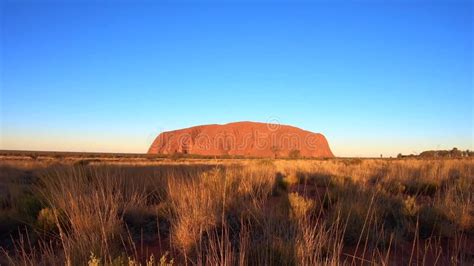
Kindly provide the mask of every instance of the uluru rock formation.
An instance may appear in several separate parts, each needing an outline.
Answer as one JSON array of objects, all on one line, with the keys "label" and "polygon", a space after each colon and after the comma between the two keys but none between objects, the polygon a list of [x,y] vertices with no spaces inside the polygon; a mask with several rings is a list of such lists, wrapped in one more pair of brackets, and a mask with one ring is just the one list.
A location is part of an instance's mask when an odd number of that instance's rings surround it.
[{"label": "uluru rock formation", "polygon": [[153,142],[148,151],[149,154],[172,154],[177,153],[203,155],[211,156],[230,155],[257,157],[287,157],[292,153],[302,157],[335,157],[330,149],[326,138],[321,134],[308,131],[292,126],[275,124],[252,122],[237,122],[221,125],[215,124],[198,126],[177,130],[170,131],[161,133]]}]

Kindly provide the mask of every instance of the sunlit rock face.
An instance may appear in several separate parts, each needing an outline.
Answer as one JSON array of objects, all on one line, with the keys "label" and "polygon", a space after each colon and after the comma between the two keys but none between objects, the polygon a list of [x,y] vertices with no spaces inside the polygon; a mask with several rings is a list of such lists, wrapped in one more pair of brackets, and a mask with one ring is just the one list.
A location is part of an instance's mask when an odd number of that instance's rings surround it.
[{"label": "sunlit rock face", "polygon": [[334,156],[330,149],[326,139],[321,133],[315,133],[291,126],[275,124],[252,122],[236,122],[222,125],[215,124],[198,126],[165,132],[161,133],[153,142],[148,151],[149,154],[172,154],[177,153],[213,156],[230,155],[254,157],[285,157],[293,155],[301,157],[329,158]]}]

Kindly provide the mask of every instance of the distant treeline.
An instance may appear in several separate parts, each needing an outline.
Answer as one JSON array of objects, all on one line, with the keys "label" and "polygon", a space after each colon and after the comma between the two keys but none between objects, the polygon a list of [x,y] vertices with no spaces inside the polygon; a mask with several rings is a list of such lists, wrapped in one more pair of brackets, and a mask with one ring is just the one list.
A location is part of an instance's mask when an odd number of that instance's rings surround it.
[{"label": "distant treeline", "polygon": [[417,155],[412,154],[408,155],[398,154],[398,158],[418,157],[421,158],[457,158],[470,157],[474,157],[474,152],[469,150],[467,150],[463,151],[456,148],[451,149],[453,150],[433,150],[425,151]]},{"label": "distant treeline", "polygon": [[[0,150],[0,156],[18,156],[31,157],[32,159],[36,159],[40,157],[47,157],[59,159],[71,157],[76,158],[86,158],[109,159],[165,159],[169,158],[174,159],[178,158],[197,159],[212,159],[217,156],[210,156],[187,154],[175,153],[177,154],[167,154],[127,153],[122,153],[80,152],[69,152],[47,151],[31,151],[9,150]],[[218,156],[223,157],[235,158],[238,156]]]},{"label": "distant treeline", "polygon": [[[100,159],[131,160],[139,160],[143,159],[148,160],[157,160],[170,159],[174,160],[183,159],[266,159],[266,157],[247,156],[239,155],[231,155],[227,154],[219,155],[207,155],[187,154],[178,152],[170,154],[151,154],[143,153],[145,154],[131,153],[110,153],[88,152],[69,152],[47,151],[32,151],[10,150],[0,150],[0,156],[25,157],[29,157],[34,160],[44,158],[53,158],[58,159],[71,158],[102,160]],[[299,150],[291,150],[288,156],[278,157],[281,159],[327,159],[325,158],[314,158],[310,157],[306,158],[301,156]]]}]

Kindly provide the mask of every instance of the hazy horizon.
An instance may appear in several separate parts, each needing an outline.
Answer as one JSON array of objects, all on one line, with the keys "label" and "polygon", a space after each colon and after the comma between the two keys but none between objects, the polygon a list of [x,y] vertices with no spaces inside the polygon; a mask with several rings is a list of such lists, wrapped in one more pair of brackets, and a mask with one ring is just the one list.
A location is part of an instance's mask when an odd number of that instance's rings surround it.
[{"label": "hazy horizon", "polygon": [[233,1],[222,3],[211,1],[104,2],[90,1],[65,2],[1,1],[0,6],[1,28],[0,87],[1,121],[0,150],[15,150],[145,153],[159,132],[206,124],[223,124],[240,121],[273,122],[290,125],[325,135],[334,154],[346,157],[386,157],[438,149],[474,149],[473,36],[473,1],[360,2],[342,1],[335,3],[308,1],[295,3],[283,1],[273,4],[267,1]]}]

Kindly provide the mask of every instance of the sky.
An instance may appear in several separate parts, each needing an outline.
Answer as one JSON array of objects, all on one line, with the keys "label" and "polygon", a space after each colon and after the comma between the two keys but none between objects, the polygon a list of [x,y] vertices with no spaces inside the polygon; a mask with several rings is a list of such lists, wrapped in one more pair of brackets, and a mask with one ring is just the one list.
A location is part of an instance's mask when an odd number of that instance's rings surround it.
[{"label": "sky", "polygon": [[144,153],[157,135],[163,131],[204,124],[221,124],[238,121],[278,122],[325,134],[335,156],[395,156],[399,153],[408,154],[433,149],[474,149],[473,41],[474,11],[473,1],[184,1],[15,1],[1,0],[0,5],[0,100],[1,114],[0,149]]}]

